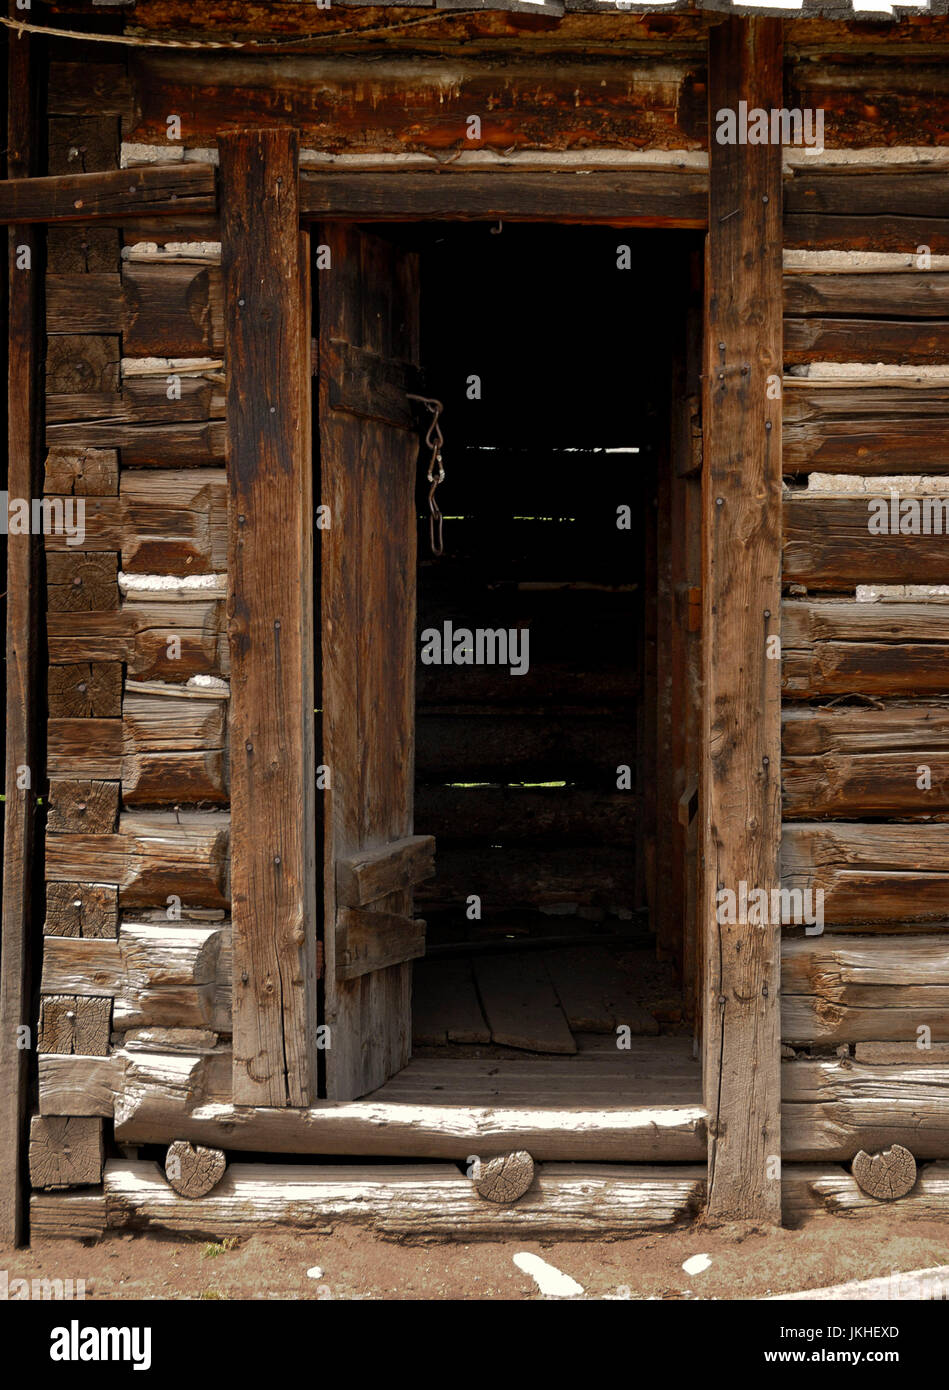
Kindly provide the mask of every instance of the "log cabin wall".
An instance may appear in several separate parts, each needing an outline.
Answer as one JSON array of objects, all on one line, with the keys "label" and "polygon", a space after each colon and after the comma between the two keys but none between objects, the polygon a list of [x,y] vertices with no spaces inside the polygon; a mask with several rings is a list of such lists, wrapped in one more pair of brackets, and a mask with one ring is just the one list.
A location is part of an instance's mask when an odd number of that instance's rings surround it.
[{"label": "log cabin wall", "polygon": [[[948,433],[945,380],[911,370],[949,365],[945,323],[949,262],[917,263],[917,246],[948,257],[945,60],[949,50],[944,21],[905,21],[886,47],[877,29],[802,20],[785,25],[787,103],[827,109],[826,142],[856,156],[843,170],[801,157],[785,176],[786,308],[784,406],[784,882],[825,888],[827,929],[821,938],[786,930],[783,957],[783,1154],[790,1159],[850,1159],[857,1148],[903,1141],[920,1157],[949,1157],[943,988],[949,981],[945,947],[949,680],[944,670],[947,608],[934,595],[879,588],[949,583],[940,536],[869,536],[865,493],[938,491]],[[225,447],[218,228],[212,218],[187,218],[49,230],[46,383],[47,495],[85,499],[87,542],[48,548],[50,802],[34,1175],[39,1186],[95,1183],[101,1171],[103,1124],[151,1093],[180,1113],[231,1095],[227,829],[227,645],[224,639]],[[358,88],[359,55],[349,50],[285,58],[136,51],[127,63],[54,43],[49,78],[50,173],[155,160],[206,160],[222,130],[280,119],[300,128],[303,148],[326,155],[442,157],[457,146],[468,110],[497,110],[485,147],[562,153],[586,145],[701,153],[706,141],[705,20],[571,14],[565,17],[465,15],[465,49],[446,53],[447,29],[386,44],[370,89]],[[138,7],[141,31],[168,24],[162,7]],[[381,15],[367,8],[330,16],[369,28]],[[907,146],[881,168],[860,151]],[[168,115],[182,116],[182,139],[170,150]],[[933,1049],[917,1049],[919,1027],[932,1028]],[[902,259],[853,264],[851,252]],[[54,1168],[69,1143],[75,1166]],[[414,55],[408,80],[397,51]]]},{"label": "log cabin wall", "polygon": [[944,521],[936,534],[912,533],[913,502],[904,532],[875,534],[869,525],[874,498],[885,498],[887,507],[946,495],[949,389],[949,103],[946,98],[945,45],[889,51],[829,55],[805,36],[789,43],[785,71],[787,104],[824,108],[827,154],[817,161],[795,153],[785,178],[783,454],[783,886],[825,891],[823,935],[785,926],[782,959],[782,1150],[786,1159],[845,1159],[899,1142],[923,1160],[949,1153],[944,993],[949,977],[945,932],[949,909],[949,798],[944,732],[949,726],[949,677],[945,662],[949,560]]}]

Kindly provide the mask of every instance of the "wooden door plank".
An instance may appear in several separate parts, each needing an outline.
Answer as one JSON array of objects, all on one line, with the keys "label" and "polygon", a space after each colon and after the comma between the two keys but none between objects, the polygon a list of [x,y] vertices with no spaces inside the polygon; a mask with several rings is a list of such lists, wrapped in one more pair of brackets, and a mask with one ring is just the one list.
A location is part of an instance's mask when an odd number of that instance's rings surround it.
[{"label": "wooden door plank", "polygon": [[578,1049],[542,958],[538,953],[524,953],[482,957],[475,960],[475,977],[486,1017],[495,1043],[543,1053],[574,1054]]},{"label": "wooden door plank", "polygon": [[[769,891],[778,886],[780,835],[780,660],[769,660],[768,637],[777,634],[780,614],[781,403],[768,398],[768,376],[781,373],[782,258],[781,241],[781,151],[779,146],[711,143],[704,409],[705,424],[703,633],[705,778],[703,787],[704,883],[700,903],[706,932],[705,1091],[709,1114],[709,1216],[780,1222],[779,927],[751,928],[716,923],[718,888],[737,890],[740,882]],[[709,108],[712,118],[721,109],[782,107],[782,21],[730,17],[710,34]]]},{"label": "wooden door plank", "polygon": [[425,922],[398,914],[344,907],[338,914],[336,930],[337,978],[349,980],[394,965],[423,956],[425,949]]},{"label": "wooden door plank", "polygon": [[228,424],[231,432],[229,467],[228,623],[231,652],[230,746],[231,752],[231,870],[234,947],[233,1056],[234,1098],[237,1105],[304,1106],[316,1093],[315,779],[313,726],[312,501],[310,433],[309,302],[307,259],[299,229],[296,132],[286,128],[221,135],[220,148]]}]

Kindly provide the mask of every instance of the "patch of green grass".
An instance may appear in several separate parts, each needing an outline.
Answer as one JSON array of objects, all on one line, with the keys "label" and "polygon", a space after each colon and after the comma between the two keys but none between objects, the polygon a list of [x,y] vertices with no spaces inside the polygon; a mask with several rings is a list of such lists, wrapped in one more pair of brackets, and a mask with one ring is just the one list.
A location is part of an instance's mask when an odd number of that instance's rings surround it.
[{"label": "patch of green grass", "polygon": [[202,1258],[215,1258],[222,1254],[232,1250],[236,1248],[239,1242],[237,1236],[232,1236],[226,1238],[220,1242],[214,1242],[206,1244],[202,1252]]}]

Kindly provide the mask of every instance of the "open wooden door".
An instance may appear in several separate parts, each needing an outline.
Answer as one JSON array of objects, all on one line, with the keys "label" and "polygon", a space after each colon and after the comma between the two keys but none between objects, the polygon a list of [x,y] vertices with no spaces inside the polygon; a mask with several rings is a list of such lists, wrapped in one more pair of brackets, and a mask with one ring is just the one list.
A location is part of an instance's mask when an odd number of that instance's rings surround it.
[{"label": "open wooden door", "polygon": [[324,228],[317,256],[330,262],[316,273],[319,326],[319,438],[322,504],[330,509],[321,532],[323,763],[329,770],[325,799],[324,1023],[329,1026],[326,1067],[327,1096],[340,1100],[354,1099],[374,1089],[407,1063],[411,1046],[411,959],[424,953],[424,923],[412,919],[412,887],[432,873],[433,839],[413,836],[416,561],[415,476],[419,445],[415,413],[406,393],[417,389],[419,296],[417,256],[347,223]]}]

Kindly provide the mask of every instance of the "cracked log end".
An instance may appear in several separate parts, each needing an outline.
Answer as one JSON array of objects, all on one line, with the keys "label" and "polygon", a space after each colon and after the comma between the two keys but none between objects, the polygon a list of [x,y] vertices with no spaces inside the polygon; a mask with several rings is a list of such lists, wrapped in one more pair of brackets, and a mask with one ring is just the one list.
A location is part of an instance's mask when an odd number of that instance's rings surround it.
[{"label": "cracked log end", "polygon": [[169,1146],[165,1162],[165,1173],[171,1187],[183,1197],[201,1197],[207,1195],[216,1186],[223,1176],[227,1165],[225,1155],[221,1150],[193,1145],[185,1141],[175,1141]]},{"label": "cracked log end", "polygon": [[862,1150],[857,1153],[852,1164],[852,1174],[861,1190],[873,1197],[883,1201],[895,1200],[908,1194],[916,1184],[917,1172],[915,1159],[911,1152],[899,1144],[895,1144],[890,1148],[871,1156]]},{"label": "cracked log end", "polygon": [[484,1200],[503,1204],[515,1202],[527,1192],[533,1182],[535,1170],[532,1156],[527,1151],[516,1151],[495,1158],[481,1165],[479,1175],[475,1181],[476,1190]]}]

